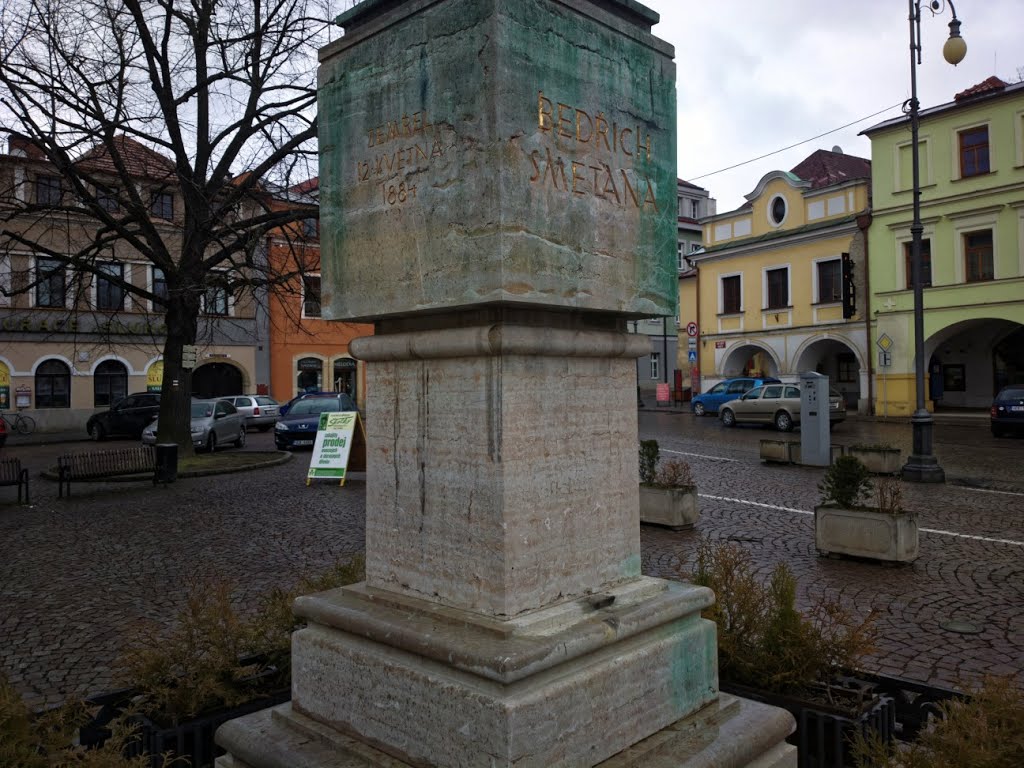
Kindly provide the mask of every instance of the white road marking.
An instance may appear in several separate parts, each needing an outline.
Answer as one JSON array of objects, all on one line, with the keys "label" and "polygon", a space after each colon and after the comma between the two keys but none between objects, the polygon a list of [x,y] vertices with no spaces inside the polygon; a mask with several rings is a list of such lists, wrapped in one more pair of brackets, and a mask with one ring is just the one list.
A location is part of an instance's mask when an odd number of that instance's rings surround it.
[{"label": "white road marking", "polygon": [[[937,529],[919,528],[920,532],[993,543],[1024,547],[1024,542],[1014,540],[966,534]],[[699,497],[713,500],[730,502],[763,508],[772,509],[806,515],[814,515],[813,511],[804,510],[777,505],[735,498],[718,496],[706,494],[698,494]]]},{"label": "white road marking", "polygon": [[999,490],[978,488],[960,485],[955,485],[956,488],[969,491],[1017,496],[1024,496],[1024,493]]},{"label": "white road marking", "polygon": [[687,452],[677,451],[666,449],[660,449],[665,453],[669,453],[677,455],[696,457],[720,461],[738,463],[739,459],[728,458],[702,454]]}]

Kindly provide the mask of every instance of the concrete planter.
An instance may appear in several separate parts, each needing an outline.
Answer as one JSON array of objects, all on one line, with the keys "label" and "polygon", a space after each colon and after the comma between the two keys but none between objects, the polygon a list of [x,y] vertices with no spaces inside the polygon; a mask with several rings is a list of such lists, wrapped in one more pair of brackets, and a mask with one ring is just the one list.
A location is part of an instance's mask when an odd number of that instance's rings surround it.
[{"label": "concrete planter", "polygon": [[815,538],[817,550],[823,555],[838,554],[895,562],[911,562],[918,557],[918,536],[917,513],[907,512],[896,515],[869,509],[848,509],[832,506],[816,506],[815,511]]},{"label": "concrete planter", "polygon": [[640,523],[664,526],[677,531],[694,527],[699,515],[696,488],[685,489],[671,488],[659,488],[640,486]]},{"label": "concrete planter", "polygon": [[[792,441],[788,443],[790,462],[796,464],[802,464],[802,456],[801,443],[798,441]],[[830,459],[833,463],[838,457],[842,456],[844,450],[842,445],[834,444],[830,446]]]},{"label": "concrete planter", "polygon": [[779,463],[791,463],[790,450],[791,441],[786,440],[768,439],[762,439],[760,442],[760,460],[764,462]]},{"label": "concrete planter", "polygon": [[894,475],[900,472],[902,465],[901,451],[896,448],[868,448],[852,446],[847,448],[847,453],[859,459],[871,473]]}]

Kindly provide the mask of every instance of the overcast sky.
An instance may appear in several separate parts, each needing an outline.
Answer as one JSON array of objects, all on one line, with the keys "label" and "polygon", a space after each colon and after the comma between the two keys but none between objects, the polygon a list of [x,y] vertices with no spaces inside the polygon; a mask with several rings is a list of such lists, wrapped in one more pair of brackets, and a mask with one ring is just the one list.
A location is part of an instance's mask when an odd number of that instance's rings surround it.
[{"label": "overcast sky", "polygon": [[[845,153],[870,158],[870,143],[857,133],[880,121],[901,115],[899,107],[910,95],[908,2],[904,0],[729,0],[714,3],[692,0],[639,0],[662,16],[653,32],[676,47],[679,123],[678,175],[708,189],[722,213],[737,208],[766,172],[790,169],[815,150],[839,145]],[[938,17],[922,11],[922,63],[918,68],[918,91],[922,109],[951,101],[954,94],[995,74],[1011,83],[1024,74],[1024,0],[954,0],[968,50],[966,59],[955,68],[943,61],[942,46],[948,36],[949,9]],[[881,114],[795,148],[727,172],[696,178],[827,132],[884,110]]]}]

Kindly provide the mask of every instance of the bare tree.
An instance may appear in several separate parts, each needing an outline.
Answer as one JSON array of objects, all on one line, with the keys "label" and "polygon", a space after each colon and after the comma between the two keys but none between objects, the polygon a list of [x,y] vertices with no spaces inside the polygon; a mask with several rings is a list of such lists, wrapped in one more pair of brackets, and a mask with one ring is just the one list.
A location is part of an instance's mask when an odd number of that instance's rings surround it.
[{"label": "bare tree", "polygon": [[[189,415],[191,372],[182,368],[182,346],[196,343],[203,300],[211,291],[257,292],[292,283],[303,267],[298,258],[270,264],[263,256],[268,234],[280,238],[302,230],[293,224],[318,214],[305,198],[275,193],[316,175],[316,50],[330,37],[331,0],[3,0],[0,23],[0,121],[29,158],[52,168],[61,180],[59,194],[31,195],[15,189],[0,202],[0,248],[32,250],[80,275],[102,276],[142,302],[163,306],[166,329],[159,438],[190,452]],[[127,248],[162,272],[161,291],[104,273],[102,263],[114,247]],[[62,215],[91,236],[54,243],[48,223]],[[35,274],[17,284],[19,290],[32,290],[45,275]]]}]

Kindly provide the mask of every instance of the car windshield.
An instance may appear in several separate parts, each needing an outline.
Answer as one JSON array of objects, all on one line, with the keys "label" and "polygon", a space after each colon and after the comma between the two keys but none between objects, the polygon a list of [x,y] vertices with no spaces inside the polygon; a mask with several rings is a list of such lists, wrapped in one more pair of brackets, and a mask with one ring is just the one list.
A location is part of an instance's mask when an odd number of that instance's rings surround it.
[{"label": "car windshield", "polygon": [[1020,399],[1024,398],[1024,388],[1006,388],[999,396],[1000,399]]},{"label": "car windshield", "polygon": [[260,405],[277,405],[276,401],[269,397],[261,396],[256,397],[256,402]]},{"label": "car windshield", "polygon": [[340,398],[309,398],[300,401],[291,408],[289,413],[293,415],[306,415],[319,414],[325,412],[334,412],[346,410],[344,404]]},{"label": "car windshield", "polygon": [[191,418],[195,419],[200,418],[210,418],[213,414],[213,404],[207,403],[194,403],[191,404]]}]

